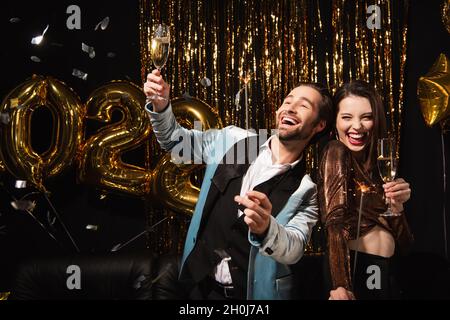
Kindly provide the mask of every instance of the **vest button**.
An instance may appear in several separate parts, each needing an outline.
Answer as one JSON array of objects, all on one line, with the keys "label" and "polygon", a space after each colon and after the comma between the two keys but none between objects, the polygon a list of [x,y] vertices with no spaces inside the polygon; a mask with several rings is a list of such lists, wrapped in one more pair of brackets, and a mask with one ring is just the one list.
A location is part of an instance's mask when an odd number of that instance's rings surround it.
[{"label": "vest button", "polygon": [[196,240],[195,236],[193,239],[193,243],[195,244]]},{"label": "vest button", "polygon": [[273,250],[270,248],[266,248],[265,251],[268,255],[272,255],[273,254]]}]

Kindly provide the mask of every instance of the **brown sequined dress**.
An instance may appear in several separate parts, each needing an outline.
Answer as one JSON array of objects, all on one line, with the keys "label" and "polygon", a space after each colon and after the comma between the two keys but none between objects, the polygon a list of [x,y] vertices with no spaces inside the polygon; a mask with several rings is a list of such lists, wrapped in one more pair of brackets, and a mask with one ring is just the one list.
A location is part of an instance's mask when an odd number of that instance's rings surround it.
[{"label": "brown sequined dress", "polygon": [[387,209],[383,196],[382,180],[376,170],[372,174],[366,173],[363,167],[353,156],[351,151],[340,141],[331,141],[325,148],[319,169],[318,194],[322,222],[327,234],[329,261],[333,290],[340,286],[352,291],[350,256],[347,241],[356,239],[357,232],[358,216],[361,198],[361,192],[357,185],[363,184],[372,190],[368,193],[364,193],[360,237],[365,235],[376,226],[382,227],[392,234],[399,250],[405,249],[412,243],[412,237],[404,214],[398,217],[391,217],[385,218],[379,215]]}]

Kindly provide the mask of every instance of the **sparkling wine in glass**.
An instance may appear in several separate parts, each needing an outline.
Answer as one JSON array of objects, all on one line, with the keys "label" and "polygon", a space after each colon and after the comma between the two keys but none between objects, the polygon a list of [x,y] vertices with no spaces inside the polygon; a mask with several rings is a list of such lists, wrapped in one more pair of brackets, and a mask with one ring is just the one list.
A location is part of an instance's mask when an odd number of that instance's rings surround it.
[{"label": "sparkling wine in glass", "polygon": [[[395,148],[395,144],[393,138],[383,138],[378,140],[378,155],[377,160],[379,172],[382,179],[385,184],[392,181],[396,178],[397,164],[398,160],[396,156]],[[393,216],[397,216],[400,214],[393,213],[391,209],[391,201],[389,198],[388,202],[388,206],[387,211],[380,215],[387,217]]]},{"label": "sparkling wine in glass", "polygon": [[[163,68],[167,61],[169,53],[170,45],[170,27],[164,24],[159,24],[156,29],[153,35],[151,43],[150,54],[154,65],[159,71]],[[151,100],[168,100],[158,95],[154,95],[149,98]]]}]

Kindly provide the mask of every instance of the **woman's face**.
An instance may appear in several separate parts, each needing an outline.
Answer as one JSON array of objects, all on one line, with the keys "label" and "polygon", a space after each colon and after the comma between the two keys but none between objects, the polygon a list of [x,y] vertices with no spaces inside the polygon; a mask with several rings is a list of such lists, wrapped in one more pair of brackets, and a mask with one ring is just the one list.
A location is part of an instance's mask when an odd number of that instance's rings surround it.
[{"label": "woman's face", "polygon": [[374,122],[373,121],[373,115],[371,106],[369,101],[367,98],[355,96],[349,96],[341,100],[338,106],[339,110],[336,121],[336,127],[339,140],[345,144],[350,150],[356,152],[364,150],[367,145],[369,144]]}]

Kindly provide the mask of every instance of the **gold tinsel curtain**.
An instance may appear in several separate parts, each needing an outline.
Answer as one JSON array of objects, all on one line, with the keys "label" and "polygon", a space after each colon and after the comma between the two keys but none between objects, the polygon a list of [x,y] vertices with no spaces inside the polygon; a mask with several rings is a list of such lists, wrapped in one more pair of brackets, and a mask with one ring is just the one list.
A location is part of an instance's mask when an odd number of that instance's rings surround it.
[{"label": "gold tinsel curtain", "polygon": [[[189,0],[140,0],[141,19],[140,23],[142,78],[153,68],[149,55],[149,47],[154,26],[163,21],[171,27],[171,52],[163,73],[172,87],[172,97],[188,94],[203,100],[217,109],[225,125],[234,125],[245,127],[245,112],[242,101],[236,103],[236,95],[243,86],[244,74],[249,76],[249,105],[250,127],[256,129],[273,128],[275,112],[285,96],[299,81],[315,81],[327,84],[333,91],[344,82],[353,79],[361,79],[371,82],[383,96],[390,132],[399,141],[400,137],[403,94],[403,72],[406,58],[407,0],[338,0],[326,1],[312,0],[282,1],[262,0],[213,0],[209,1]],[[380,7],[380,29],[369,29],[366,22],[370,15],[366,10],[371,4]],[[316,166],[316,152],[310,149],[308,157],[310,170]],[[202,86],[200,81],[205,78],[211,79],[211,87]]]}]

